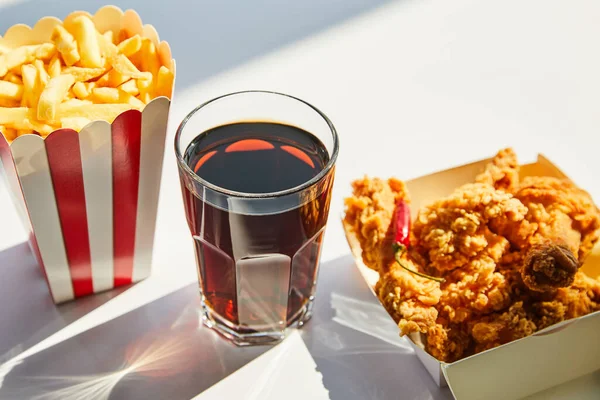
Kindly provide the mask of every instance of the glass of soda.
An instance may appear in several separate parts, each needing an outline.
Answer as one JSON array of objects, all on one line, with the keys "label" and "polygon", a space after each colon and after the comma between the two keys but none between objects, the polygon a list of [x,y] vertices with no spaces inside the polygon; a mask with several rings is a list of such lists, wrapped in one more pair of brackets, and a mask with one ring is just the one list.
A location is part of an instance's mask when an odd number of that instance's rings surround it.
[{"label": "glass of soda", "polygon": [[338,136],[332,123],[321,111],[303,100],[283,94],[263,91],[245,91],[222,96],[200,105],[184,119],[177,131],[175,145],[186,215],[195,245],[204,323],[238,345],[266,344],[282,340],[286,327],[300,327],[310,318],[314,299],[322,242],[328,216],[336,161],[339,149]]}]

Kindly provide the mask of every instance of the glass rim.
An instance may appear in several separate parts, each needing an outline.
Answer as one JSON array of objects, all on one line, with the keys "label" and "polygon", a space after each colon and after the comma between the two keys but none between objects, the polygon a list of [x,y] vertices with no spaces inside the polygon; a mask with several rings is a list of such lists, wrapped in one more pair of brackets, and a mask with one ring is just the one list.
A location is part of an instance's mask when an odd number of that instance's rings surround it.
[{"label": "glass rim", "polygon": [[[207,187],[214,191],[228,196],[242,198],[273,198],[280,197],[300,192],[315,185],[329,173],[335,165],[339,151],[339,138],[336,130],[332,122],[324,113],[314,106],[307,102],[294,96],[273,91],[261,90],[246,90],[233,92],[216,97],[201,104],[188,113],[177,128],[175,139],[175,151],[178,163],[187,175],[205,187]],[[188,121],[198,112],[207,106],[215,102],[223,99],[242,94],[267,94],[285,97],[299,102],[307,106],[317,113],[327,124],[333,137],[333,150],[329,160],[322,170],[315,176],[309,180],[301,184],[291,188],[280,191],[263,193],[249,193],[229,190],[209,182],[197,175],[187,164],[184,159],[179,145],[179,141]]]}]

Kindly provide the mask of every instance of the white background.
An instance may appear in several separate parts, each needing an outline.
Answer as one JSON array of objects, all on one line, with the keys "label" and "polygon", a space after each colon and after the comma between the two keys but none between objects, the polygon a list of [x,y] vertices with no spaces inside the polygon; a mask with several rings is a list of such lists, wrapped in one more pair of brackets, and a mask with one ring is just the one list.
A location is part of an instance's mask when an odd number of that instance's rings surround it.
[{"label": "white background", "polygon": [[[342,200],[351,180],[365,174],[406,179],[493,155],[501,146],[513,146],[525,162],[541,151],[596,198],[600,199],[598,144],[600,122],[600,2],[593,0],[514,0],[492,1],[470,0],[411,0],[401,1],[335,0],[287,2],[273,0],[241,1],[129,1],[115,2],[123,8],[136,8],[144,22],[154,24],[163,39],[170,42],[179,66],[175,98],[171,113],[152,276],[30,349],[31,353],[97,325],[188,284],[196,279],[193,251],[184,218],[172,146],[174,130],[185,114],[198,104],[222,93],[247,89],[277,90],[305,99],[324,111],[334,123],[342,140],[335,191],[323,256],[324,261],[349,253],[339,224],[335,222],[342,209]],[[62,18],[74,9],[97,10],[103,2],[83,1],[0,0],[0,33],[19,21],[31,24],[45,14]],[[4,188],[0,188],[0,251],[26,241]]]}]

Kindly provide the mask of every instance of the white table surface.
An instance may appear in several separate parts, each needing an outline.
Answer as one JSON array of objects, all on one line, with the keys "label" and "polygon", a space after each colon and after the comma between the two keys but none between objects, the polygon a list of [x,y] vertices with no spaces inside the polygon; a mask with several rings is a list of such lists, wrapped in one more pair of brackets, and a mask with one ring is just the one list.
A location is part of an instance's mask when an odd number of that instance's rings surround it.
[{"label": "white table surface", "polygon": [[[64,320],[64,327],[31,343],[18,357],[27,357],[184,287],[196,280],[193,250],[185,222],[172,146],[175,127],[191,108],[219,94],[246,89],[267,89],[292,94],[313,103],[330,117],[340,134],[341,144],[331,216],[334,220],[342,211],[342,198],[351,180],[365,174],[384,176],[393,175],[407,179],[492,155],[503,146],[513,146],[524,161],[532,160],[537,152],[543,152],[600,201],[598,141],[600,125],[600,2],[593,0],[505,0],[501,1],[449,0],[306,0],[302,2],[282,2],[275,0],[240,1],[134,0],[114,2],[124,8],[136,8],[145,22],[155,25],[162,38],[170,42],[179,67],[172,109],[159,210],[153,276],[88,312]],[[65,0],[0,0],[0,32],[17,22],[33,23],[44,14],[62,17],[75,8],[94,11],[104,2]],[[4,187],[0,188],[0,251],[19,253],[26,236],[15,215]],[[332,260],[349,253],[340,225],[330,222],[324,246],[323,261]],[[568,398],[574,389],[561,387],[539,398]],[[598,390],[598,376],[589,383]],[[0,354],[4,362],[10,354]]]}]

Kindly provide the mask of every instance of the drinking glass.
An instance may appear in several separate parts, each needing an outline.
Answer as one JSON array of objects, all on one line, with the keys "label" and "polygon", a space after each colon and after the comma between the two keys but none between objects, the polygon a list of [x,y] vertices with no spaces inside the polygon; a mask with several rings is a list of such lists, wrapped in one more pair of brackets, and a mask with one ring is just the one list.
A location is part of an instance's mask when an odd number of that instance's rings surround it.
[{"label": "drinking glass", "polygon": [[[305,101],[288,95],[264,91],[246,91],[225,95],[206,102],[195,109],[183,120],[176,134],[175,146],[186,215],[195,247],[204,323],[238,345],[266,344],[282,340],[286,327],[300,327],[310,318],[315,294],[319,260],[326,223],[328,217],[335,167],[339,146],[337,133],[331,121],[319,110]],[[293,188],[271,193],[252,193],[238,192],[217,186],[194,172],[186,162],[186,150],[198,136],[214,128],[241,122],[279,123],[302,129],[320,140],[330,157],[323,169],[311,179]]]}]

